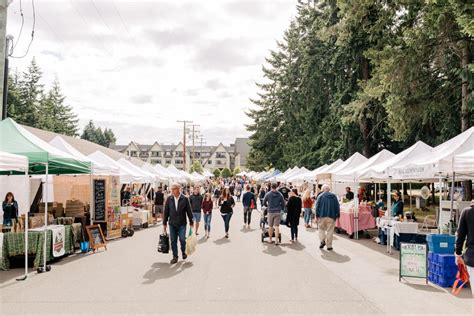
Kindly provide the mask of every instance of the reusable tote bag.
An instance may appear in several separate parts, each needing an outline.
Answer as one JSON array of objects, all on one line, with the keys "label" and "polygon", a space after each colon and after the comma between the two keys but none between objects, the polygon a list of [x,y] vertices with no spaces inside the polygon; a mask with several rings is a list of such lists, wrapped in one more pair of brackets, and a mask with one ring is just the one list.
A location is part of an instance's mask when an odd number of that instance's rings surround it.
[{"label": "reusable tote bag", "polygon": [[195,236],[191,227],[189,229],[188,235],[186,239],[186,253],[187,255],[191,255],[195,250],[196,249],[197,241]]}]

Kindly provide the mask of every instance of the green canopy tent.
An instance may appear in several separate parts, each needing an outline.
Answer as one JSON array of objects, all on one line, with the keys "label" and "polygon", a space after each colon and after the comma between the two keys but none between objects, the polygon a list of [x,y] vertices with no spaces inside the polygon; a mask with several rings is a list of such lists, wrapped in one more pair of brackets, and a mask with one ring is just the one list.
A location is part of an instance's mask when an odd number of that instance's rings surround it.
[{"label": "green canopy tent", "polygon": [[[28,173],[35,175],[46,175],[47,179],[49,174],[57,175],[62,174],[91,174],[91,163],[86,161],[81,161],[60,150],[45,142],[28,131],[11,119],[8,118],[0,122],[0,151],[26,156],[29,162],[28,169]],[[46,262],[46,229],[45,229],[44,259],[43,271],[47,271]],[[48,203],[45,203],[45,228],[47,227]],[[25,229],[25,243],[28,235],[28,233]],[[46,196],[48,196],[48,185],[46,185]],[[26,221],[28,221],[28,211],[26,214]]]}]

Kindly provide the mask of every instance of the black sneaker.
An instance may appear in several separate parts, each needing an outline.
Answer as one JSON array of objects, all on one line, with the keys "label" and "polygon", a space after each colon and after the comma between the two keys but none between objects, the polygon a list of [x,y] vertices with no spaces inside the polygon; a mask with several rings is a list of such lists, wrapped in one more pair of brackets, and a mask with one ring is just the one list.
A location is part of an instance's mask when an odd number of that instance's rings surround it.
[{"label": "black sneaker", "polygon": [[327,249],[328,251],[332,251],[334,249],[332,247],[328,247]]},{"label": "black sneaker", "polygon": [[182,256],[183,260],[186,260],[187,258],[187,254],[185,253],[184,252]]},{"label": "black sneaker", "polygon": [[323,241],[322,243],[321,241],[319,248],[322,249],[325,247],[326,243]]},{"label": "black sneaker", "polygon": [[176,264],[178,261],[178,257],[173,257],[173,258],[170,262],[170,264]]}]

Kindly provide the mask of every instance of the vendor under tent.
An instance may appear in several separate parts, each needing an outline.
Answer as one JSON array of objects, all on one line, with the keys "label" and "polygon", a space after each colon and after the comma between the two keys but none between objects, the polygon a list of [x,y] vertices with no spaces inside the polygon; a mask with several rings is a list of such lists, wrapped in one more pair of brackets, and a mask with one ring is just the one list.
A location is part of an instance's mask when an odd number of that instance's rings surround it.
[{"label": "vendor under tent", "polygon": [[131,170],[125,166],[119,164],[114,160],[105,154],[99,151],[97,151],[87,156],[93,161],[102,164],[114,167],[119,169],[120,184],[141,183],[145,183],[143,176],[137,174],[132,170]]},{"label": "vendor under tent", "polygon": [[[22,175],[20,174],[28,175],[29,164],[26,156],[7,153],[7,152],[0,151],[0,175]],[[29,256],[25,255],[25,271],[24,278],[25,280],[28,273],[28,257]],[[25,238],[25,249],[28,249],[28,238]],[[25,225],[25,231],[28,232],[28,220],[26,220]],[[27,200],[27,204],[29,207],[30,202]],[[0,194],[3,198],[3,191]],[[1,245],[0,249],[4,249]],[[29,187],[27,191],[30,191]],[[3,237],[2,240],[3,243]]]},{"label": "vendor under tent", "polygon": [[[91,174],[91,163],[87,161],[81,161],[58,149],[45,142],[22,127],[10,118],[0,121],[0,151],[4,151],[10,153],[23,155],[27,157],[29,162],[28,174],[45,174],[47,179],[49,174]],[[42,272],[48,271],[46,264],[47,257],[46,250],[47,233],[46,229],[48,222],[48,204],[46,200],[45,207],[44,240],[43,254],[44,256],[44,263],[42,268]],[[25,247],[28,237],[28,230],[25,228]],[[26,211],[25,222],[28,222],[28,213]],[[46,186],[46,197],[47,191],[48,186]]]}]

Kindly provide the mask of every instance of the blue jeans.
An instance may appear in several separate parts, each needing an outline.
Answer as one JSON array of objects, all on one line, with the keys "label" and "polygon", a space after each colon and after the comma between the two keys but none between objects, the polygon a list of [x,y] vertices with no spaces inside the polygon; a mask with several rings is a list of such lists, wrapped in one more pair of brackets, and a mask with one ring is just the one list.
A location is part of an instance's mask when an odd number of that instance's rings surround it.
[{"label": "blue jeans", "polygon": [[309,224],[311,219],[312,209],[310,208],[304,208],[304,221],[307,226]]},{"label": "blue jeans", "polygon": [[221,212],[222,217],[224,221],[225,229],[225,233],[227,234],[229,230],[229,228],[230,220],[233,214],[233,212],[229,212],[231,213],[222,214]]},{"label": "blue jeans", "polygon": [[198,212],[194,212],[193,210],[193,218],[195,222],[201,222],[201,217],[202,213],[200,211]]},{"label": "blue jeans", "polygon": [[183,254],[185,253],[186,245],[186,225],[177,226],[171,225],[169,225],[170,238],[172,251],[173,253],[173,257],[178,257],[178,250],[177,246],[178,236],[179,238],[182,253]]},{"label": "blue jeans", "polygon": [[212,213],[207,213],[209,214],[204,213],[204,227],[205,231],[210,232],[211,226],[210,227],[212,217]]}]

